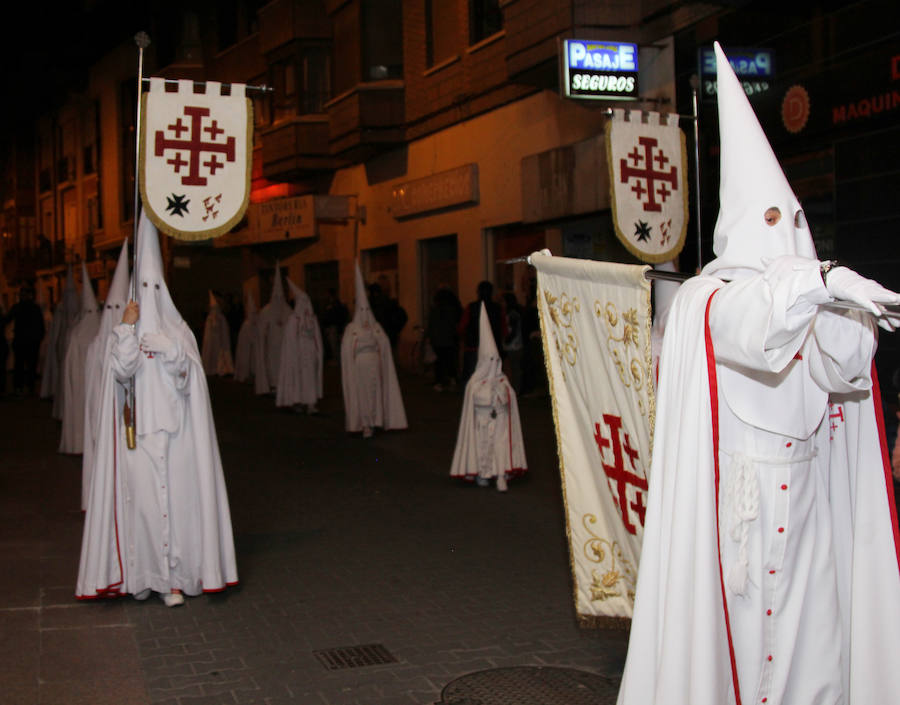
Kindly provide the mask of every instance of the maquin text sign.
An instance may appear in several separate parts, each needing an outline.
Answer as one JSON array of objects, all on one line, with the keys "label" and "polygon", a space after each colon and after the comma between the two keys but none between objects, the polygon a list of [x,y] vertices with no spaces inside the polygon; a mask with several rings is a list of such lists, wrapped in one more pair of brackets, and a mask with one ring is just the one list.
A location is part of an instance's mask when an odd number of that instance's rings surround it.
[{"label": "maquin text sign", "polygon": [[584,99],[621,100],[636,100],[638,96],[638,49],[636,44],[596,40],[579,40],[569,39],[562,42],[562,83],[565,97]]}]

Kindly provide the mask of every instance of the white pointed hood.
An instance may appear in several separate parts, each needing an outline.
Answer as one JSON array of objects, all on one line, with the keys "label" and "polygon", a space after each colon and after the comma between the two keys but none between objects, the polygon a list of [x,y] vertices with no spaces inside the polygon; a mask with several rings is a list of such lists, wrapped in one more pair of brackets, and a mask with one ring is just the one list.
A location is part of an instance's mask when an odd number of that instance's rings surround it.
[{"label": "white pointed hood", "polygon": [[257,309],[256,302],[252,292],[249,292],[246,297],[245,312],[245,317],[250,318],[256,315]]},{"label": "white pointed hood", "polygon": [[286,303],[282,281],[280,266],[278,262],[276,262],[273,284],[272,293],[269,304],[273,308],[279,309],[285,307]]},{"label": "white pointed hood", "polygon": [[77,316],[79,309],[79,299],[73,275],[72,265],[68,264],[65,284],[60,305],[65,312],[70,316]]},{"label": "white pointed hood", "polygon": [[360,269],[358,259],[355,263],[355,309],[353,322],[361,324],[367,323],[371,324],[375,322],[369,303],[366,291],[366,287]]},{"label": "white pointed hood", "polygon": [[218,301],[215,295],[212,290],[208,290],[209,302],[209,308],[211,312],[214,308],[218,308]]},{"label": "white pointed hood", "polygon": [[473,378],[480,379],[502,375],[502,363],[484,303],[481,301],[479,319],[479,337],[478,354],[476,368],[472,375]]},{"label": "white pointed hood", "polygon": [[121,322],[122,316],[129,297],[129,270],[128,243],[126,239],[123,243],[113,277],[104,304],[102,311],[100,327],[98,335],[102,336],[102,340],[106,340],[113,327]]},{"label": "white pointed hood", "polygon": [[82,286],[80,314],[82,318],[90,314],[96,313],[99,307],[87,269],[85,262],[83,260],[81,264],[82,274]]},{"label": "white pointed hood", "polygon": [[313,312],[312,307],[311,300],[307,293],[300,288],[289,278],[287,278],[288,286],[294,299],[294,305],[293,309],[295,314],[302,317],[304,315]]},{"label": "white pointed hood", "polygon": [[[718,103],[720,134],[720,209],[714,232],[714,251],[717,257],[704,268],[704,272],[728,279],[737,275],[763,271],[763,260],[787,254],[816,259],[815,247],[800,204],[789,184],[745,94],[720,45],[715,43],[717,63]],[[773,213],[776,208],[780,216],[776,223],[767,224],[767,212]]]},{"label": "white pointed hood", "polygon": [[139,319],[136,327],[139,338],[143,333],[165,333],[171,337],[175,334],[171,331],[179,330],[184,322],[176,308],[166,285],[157,229],[142,210],[138,230],[137,259],[135,276],[137,283],[137,302],[140,308]]}]

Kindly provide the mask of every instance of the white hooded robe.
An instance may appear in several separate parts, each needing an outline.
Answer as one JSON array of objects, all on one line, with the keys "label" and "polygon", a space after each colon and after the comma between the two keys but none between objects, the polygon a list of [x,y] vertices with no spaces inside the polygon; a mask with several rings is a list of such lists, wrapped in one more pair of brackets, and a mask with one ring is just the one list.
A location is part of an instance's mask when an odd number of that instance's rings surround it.
[{"label": "white hooded robe", "polygon": [[516,395],[502,369],[502,365],[484,305],[480,307],[478,360],[475,369],[466,386],[457,441],[449,475],[472,480],[478,478],[486,480],[496,477],[501,488],[505,480],[525,473],[527,469]]},{"label": "white hooded robe", "polygon": [[[671,307],[662,350],[648,504],[628,653],[618,705],[718,705],[767,703],[785,705],[863,705],[894,701],[900,691],[900,672],[895,663],[900,647],[900,573],[896,522],[877,383],[871,372],[876,339],[869,315],[821,308],[830,300],[798,202],[787,183],[738,82],[717,43],[722,172],[721,207],[714,243],[717,258],[681,287]],[[782,220],[768,224],[763,214],[777,206]]]},{"label": "white hooded robe", "polygon": [[62,432],[59,448],[59,453],[81,454],[83,450],[84,418],[84,402],[86,390],[85,367],[88,348],[96,335],[99,327],[101,313],[85,265],[82,261],[82,288],[80,318],[73,328],[64,360],[62,380],[63,394]]},{"label": "white hooded robe", "polygon": [[245,306],[245,316],[238,333],[235,356],[235,372],[234,377],[236,381],[241,382],[249,381],[253,377],[256,364],[258,329],[258,314],[253,294],[248,294]]},{"label": "white hooded robe", "polygon": [[[137,594],[148,588],[163,594],[178,589],[189,595],[221,590],[238,581],[228,500],[204,371],[194,336],[174,306],[164,281],[157,231],[142,212],[139,230],[136,280],[141,317],[134,327],[121,323],[114,327],[112,343],[103,373],[95,466],[85,520],[76,596],[83,600],[126,593]],[[132,374],[136,383],[136,449],[127,449],[123,417],[126,387]],[[146,347],[151,339],[167,348],[163,353]]]},{"label": "white hooded robe", "polygon": [[115,271],[103,307],[98,331],[88,348],[85,361],[85,375],[83,455],[82,460],[82,510],[86,510],[89,496],[97,438],[103,368],[107,359],[112,341],[111,333],[114,326],[121,322],[129,294],[129,274],[128,243],[126,239],[122,246]]},{"label": "white hooded robe", "polygon": [[202,346],[202,355],[203,365],[207,375],[227,376],[234,373],[234,365],[231,350],[231,343],[229,326],[214,294],[210,290],[209,295],[209,311],[205,322]]},{"label": "white hooded robe", "polygon": [[63,402],[62,371],[69,339],[72,330],[78,319],[80,306],[71,266],[69,264],[65,285],[60,303],[56,307],[49,331],[47,353],[42,374],[40,398],[53,398],[52,417],[56,419],[62,419]]},{"label": "white hooded robe", "polygon": [[341,363],[342,385],[345,408],[346,430],[357,433],[365,428],[407,429],[407,420],[394,364],[389,340],[369,308],[365,287],[357,261],[355,272],[356,293],[354,318],[346,327],[341,343]]},{"label": "white hooded robe", "polygon": [[284,297],[280,268],[276,263],[272,294],[270,302],[259,311],[257,326],[256,361],[254,380],[254,390],[256,394],[267,394],[275,390],[277,385],[284,325],[291,314],[291,309]]},{"label": "white hooded robe", "polygon": [[320,327],[308,295],[288,279],[288,285],[294,297],[294,308],[284,327],[276,399],[276,405],[283,408],[301,404],[313,407],[323,395],[323,348]]}]

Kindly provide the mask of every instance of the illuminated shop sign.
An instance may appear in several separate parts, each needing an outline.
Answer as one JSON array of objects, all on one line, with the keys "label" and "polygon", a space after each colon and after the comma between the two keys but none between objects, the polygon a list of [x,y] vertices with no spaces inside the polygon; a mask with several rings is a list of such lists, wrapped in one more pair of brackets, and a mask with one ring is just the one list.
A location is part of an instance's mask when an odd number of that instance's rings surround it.
[{"label": "illuminated shop sign", "polygon": [[[730,64],[748,96],[752,96],[766,92],[771,88],[775,73],[775,60],[774,51],[769,49],[742,49],[729,47],[726,51]],[[701,49],[699,59],[702,97],[711,99],[717,96],[716,67],[716,57],[712,47]]]},{"label": "illuminated shop sign", "polygon": [[565,97],[584,99],[623,100],[636,100],[638,96],[638,49],[636,44],[593,40],[564,40],[562,44],[562,64],[564,92]]}]

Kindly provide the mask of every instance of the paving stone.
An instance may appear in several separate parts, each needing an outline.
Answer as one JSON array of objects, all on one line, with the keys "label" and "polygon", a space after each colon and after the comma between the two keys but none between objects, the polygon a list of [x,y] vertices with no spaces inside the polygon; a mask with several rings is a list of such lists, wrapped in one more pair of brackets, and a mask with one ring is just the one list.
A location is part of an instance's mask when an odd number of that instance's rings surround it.
[{"label": "paving stone", "polygon": [[[0,652],[0,705],[6,693],[23,692],[21,702],[33,703],[39,673],[50,676],[39,696],[57,697],[57,703],[103,702],[103,688],[92,690],[92,683],[137,683],[134,703],[161,705],[220,703],[239,705],[434,705],[447,682],[472,671],[516,665],[561,665],[618,676],[628,642],[625,632],[583,633],[575,623],[552,419],[546,398],[521,400],[530,472],[504,495],[454,483],[447,476],[458,424],[460,395],[434,394],[426,380],[400,374],[411,427],[405,432],[378,433],[370,444],[344,433],[338,369],[327,368],[323,416],[310,419],[276,411],[271,397],[256,397],[249,386],[217,379],[209,381],[230,499],[241,584],[222,593],[189,598],[186,607],[170,610],[156,599],[141,603],[129,598],[87,603],[73,601],[81,528],[78,460],[54,452],[58,424],[49,418],[49,405],[28,399],[0,406],[0,425],[13,431],[18,442],[0,465],[0,481],[12,494],[0,497],[0,589],[7,585],[18,612],[0,609],[0,633],[13,633],[24,648]],[[329,672],[315,659],[313,650],[380,642],[398,659],[398,663]],[[70,688],[72,700],[59,695]]]}]

